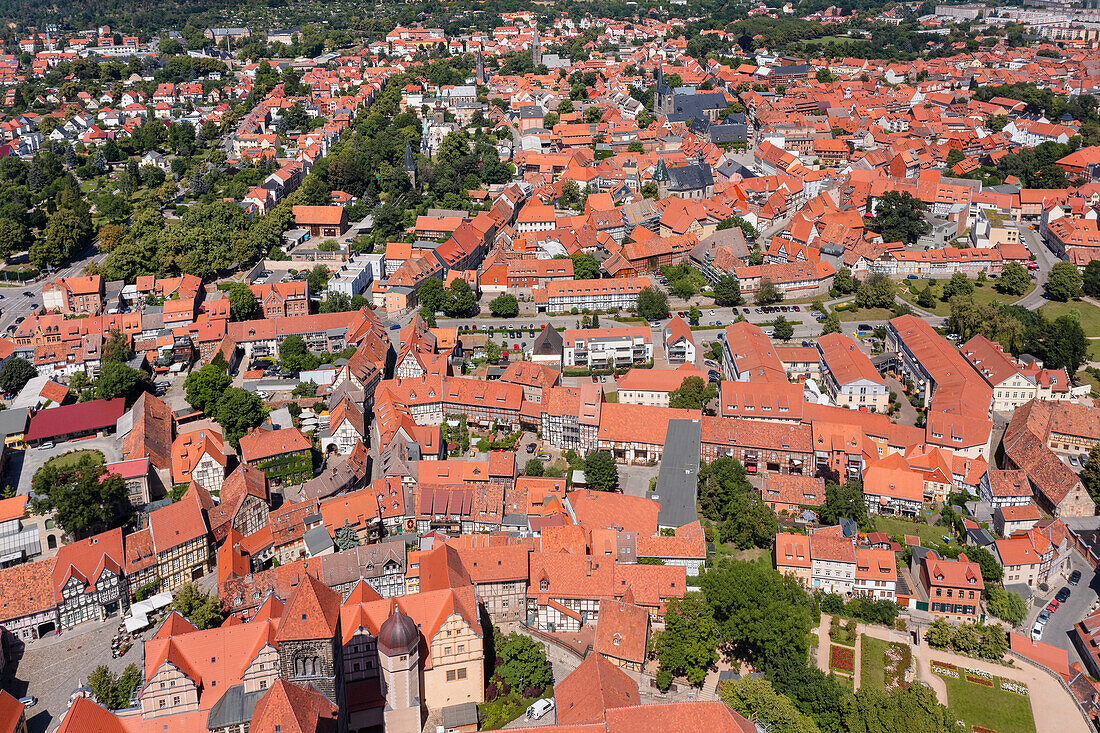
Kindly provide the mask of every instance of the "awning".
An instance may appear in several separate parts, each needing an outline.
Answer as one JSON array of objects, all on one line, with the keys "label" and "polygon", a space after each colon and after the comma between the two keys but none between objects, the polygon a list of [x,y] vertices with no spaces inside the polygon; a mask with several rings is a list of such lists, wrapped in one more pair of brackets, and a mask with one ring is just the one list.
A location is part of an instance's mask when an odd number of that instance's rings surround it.
[{"label": "awning", "polygon": [[146,600],[151,604],[153,609],[160,609],[166,607],[171,604],[173,598],[171,592],[166,591],[153,596]]},{"label": "awning", "polygon": [[147,616],[143,614],[138,615],[134,615],[125,620],[125,627],[126,631],[131,633],[145,628],[149,626],[149,621]]}]

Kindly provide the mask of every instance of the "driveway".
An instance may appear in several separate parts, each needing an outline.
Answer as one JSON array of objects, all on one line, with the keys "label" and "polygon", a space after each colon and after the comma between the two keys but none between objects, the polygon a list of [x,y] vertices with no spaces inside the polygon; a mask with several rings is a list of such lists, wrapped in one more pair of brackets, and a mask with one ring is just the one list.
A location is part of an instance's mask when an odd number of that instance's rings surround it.
[{"label": "driveway", "polygon": [[[1074,644],[1073,627],[1093,610],[1098,600],[1100,588],[1100,579],[1085,562],[1074,553],[1072,557],[1070,572],[1074,569],[1082,571],[1082,578],[1078,586],[1070,587],[1071,597],[1053,613],[1045,626],[1041,641],[1064,649],[1068,652],[1070,663],[1083,662]],[[1029,635],[1038,614],[1063,586],[1069,587],[1065,577],[1059,576],[1049,584],[1050,591],[1039,598],[1038,596],[1029,607],[1029,613],[1021,633]]]},{"label": "driveway", "polygon": [[104,437],[98,437],[61,443],[50,449],[32,448],[22,451],[12,451],[6,471],[5,480],[7,484],[18,487],[18,493],[25,494],[30,493],[32,480],[35,473],[49,458],[78,450],[97,450],[103,453],[108,463],[120,460],[121,454],[121,441],[115,435]]}]

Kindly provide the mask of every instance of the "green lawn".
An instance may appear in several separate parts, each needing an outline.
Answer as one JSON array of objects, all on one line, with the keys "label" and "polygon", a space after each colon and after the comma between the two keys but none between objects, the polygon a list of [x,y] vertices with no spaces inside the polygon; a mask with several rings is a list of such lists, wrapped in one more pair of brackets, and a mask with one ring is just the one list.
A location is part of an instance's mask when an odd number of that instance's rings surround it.
[{"label": "green lawn", "polygon": [[897,535],[914,535],[919,536],[926,547],[928,543],[937,544],[943,544],[942,536],[949,533],[946,527],[937,527],[924,523],[911,522],[897,518],[875,515],[874,519],[876,530],[883,532],[890,536]]},{"label": "green lawn", "polygon": [[[1094,362],[1100,362],[1100,339],[1089,339],[1088,356],[1088,360]],[[1096,387],[1097,385],[1094,381],[1092,386]]]},{"label": "green lawn", "polygon": [[[1100,394],[1100,381],[1094,377],[1087,370],[1083,369],[1074,376],[1078,383],[1090,385],[1094,395]],[[1093,350],[1100,347],[1100,342],[1091,342],[1090,349],[1090,358],[1092,358]]]},{"label": "green lawn", "polygon": [[90,449],[72,451],[49,459],[46,464],[61,469],[76,465],[81,458],[86,455],[91,456],[96,464],[103,464],[105,460],[104,454],[98,450]]},{"label": "green lawn", "polygon": [[892,310],[880,308],[870,308],[872,309],[844,310],[840,310],[836,311],[840,322],[871,321],[890,320],[896,316]]},{"label": "green lawn", "polygon": [[890,675],[890,683],[904,685],[904,675],[910,664],[911,654],[907,646],[899,643],[891,643],[881,639],[863,634],[861,638],[861,687],[871,687],[875,689],[884,690],[888,681],[886,668],[887,662],[886,653],[893,646],[895,650],[894,659],[891,663],[893,670]]},{"label": "green lawn", "polygon": [[1000,689],[1001,678],[994,678],[994,688],[941,675],[947,687],[948,705],[951,713],[966,724],[965,731],[975,725],[994,730],[1000,733],[1032,733],[1036,731],[1029,698],[1015,693]]},{"label": "green lawn", "polygon": [[1051,302],[1041,307],[1038,311],[1049,320],[1053,320],[1061,316],[1077,313],[1086,336],[1091,337],[1100,337],[1100,309],[1088,303],[1081,301],[1071,301],[1064,303]]},{"label": "green lawn", "polygon": [[[972,296],[974,302],[978,305],[986,305],[992,303],[1011,303],[1015,302],[1034,290],[1034,284],[1030,285],[1025,295],[1012,295],[1000,293],[994,289],[992,280],[983,286],[976,286]],[[916,281],[904,281],[898,289],[898,295],[912,306],[917,307],[917,295],[909,290],[908,283],[917,283],[918,293],[927,284],[928,280],[918,280]],[[950,312],[950,304],[940,299],[943,284],[947,281],[939,281],[933,289],[933,293],[936,297],[936,304],[934,308],[922,308],[940,316],[948,316]]]}]

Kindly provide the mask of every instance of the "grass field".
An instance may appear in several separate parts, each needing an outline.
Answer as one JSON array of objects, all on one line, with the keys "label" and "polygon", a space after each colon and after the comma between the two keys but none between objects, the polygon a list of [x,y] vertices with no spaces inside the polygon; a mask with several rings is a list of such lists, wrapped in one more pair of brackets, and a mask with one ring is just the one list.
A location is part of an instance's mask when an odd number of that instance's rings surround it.
[{"label": "grass field", "polygon": [[[972,297],[976,305],[984,305],[992,303],[1006,304],[1015,302],[1034,290],[1034,284],[1032,284],[1024,295],[1010,295],[1000,293],[994,289],[992,282],[988,282],[983,286],[975,288]],[[933,289],[933,293],[936,297],[936,304],[934,308],[922,308],[940,316],[948,316],[950,312],[950,304],[939,299],[943,284],[947,281],[940,281]],[[917,295],[909,290],[907,282],[916,282],[920,291],[927,283],[926,279],[916,281],[908,281],[898,288],[898,295],[912,306],[917,307]]]},{"label": "grass field", "polygon": [[873,309],[843,310],[836,311],[841,322],[872,321],[889,320],[895,317],[893,310],[878,308],[871,308]]},{"label": "grass field", "polygon": [[91,456],[96,464],[103,464],[105,460],[104,454],[97,450],[87,449],[85,450],[78,450],[54,457],[48,460],[45,464],[61,469],[75,466],[83,456],[87,455]]},{"label": "grass field", "polygon": [[881,531],[889,535],[918,535],[924,543],[942,544],[942,536],[948,533],[945,527],[935,527],[925,523],[911,522],[892,517],[880,516],[874,516],[876,530]]},{"label": "grass field", "polygon": [[1100,337],[1100,309],[1086,302],[1071,301],[1064,303],[1051,302],[1041,307],[1038,311],[1049,320],[1053,320],[1064,315],[1069,315],[1076,311],[1086,336],[1091,337]]},{"label": "grass field", "polygon": [[966,730],[970,730],[972,726],[979,726],[1002,733],[1032,733],[1036,731],[1029,698],[1000,688],[1001,678],[995,678],[993,687],[987,687],[983,685],[941,675],[947,688],[949,710],[958,719],[964,721]]}]

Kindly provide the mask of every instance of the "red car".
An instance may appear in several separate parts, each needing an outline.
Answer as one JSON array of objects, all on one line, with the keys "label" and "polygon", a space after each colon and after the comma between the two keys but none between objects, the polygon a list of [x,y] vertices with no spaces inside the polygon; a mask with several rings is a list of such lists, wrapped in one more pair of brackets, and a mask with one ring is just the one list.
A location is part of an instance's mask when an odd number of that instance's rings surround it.
[{"label": "red car", "polygon": [[1057,600],[1053,600],[1048,604],[1047,609],[1052,612],[1057,610],[1060,604]]}]

